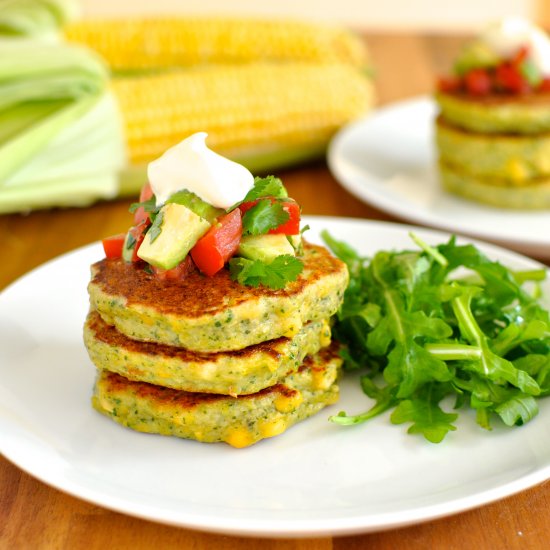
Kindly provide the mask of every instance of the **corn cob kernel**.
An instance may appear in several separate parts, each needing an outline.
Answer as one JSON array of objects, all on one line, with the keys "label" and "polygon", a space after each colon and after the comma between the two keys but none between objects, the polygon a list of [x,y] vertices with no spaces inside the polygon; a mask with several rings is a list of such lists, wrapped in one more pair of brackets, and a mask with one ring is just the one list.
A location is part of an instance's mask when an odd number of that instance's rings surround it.
[{"label": "corn cob kernel", "polygon": [[277,21],[246,19],[202,18],[158,18],[145,18],[105,20],[84,20],[68,25],[65,29],[65,35],[68,40],[81,43],[100,53],[114,71],[142,70],[210,63],[239,63],[257,61],[300,61],[349,64],[358,67],[365,67],[368,63],[367,49],[360,38],[348,30],[340,27],[299,21]]},{"label": "corn cob kernel", "polygon": [[232,158],[285,148],[323,146],[340,126],[367,112],[372,105],[373,91],[371,81],[357,69],[342,65],[315,65],[299,63],[254,63],[234,66],[213,66],[176,71],[156,75],[127,77],[114,79],[112,86],[121,108],[131,161],[136,164],[148,162],[184,138],[197,131],[205,131],[209,134],[208,145],[215,150]]}]

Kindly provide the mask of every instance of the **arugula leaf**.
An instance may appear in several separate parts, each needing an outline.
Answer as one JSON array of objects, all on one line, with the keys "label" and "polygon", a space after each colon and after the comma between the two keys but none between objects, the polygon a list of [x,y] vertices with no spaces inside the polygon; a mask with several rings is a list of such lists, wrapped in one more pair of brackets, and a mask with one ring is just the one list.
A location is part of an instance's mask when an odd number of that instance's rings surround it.
[{"label": "arugula leaf", "polygon": [[441,319],[427,317],[423,311],[411,311],[405,295],[396,285],[398,277],[412,295],[426,269],[425,264],[419,269],[403,269],[404,265],[400,261],[392,263],[386,254],[379,254],[371,261],[372,273],[372,282],[377,286],[377,294],[374,298],[385,314],[381,320],[367,336],[366,348],[373,355],[387,355],[388,362],[384,372],[384,377],[391,386],[399,386],[397,397],[401,398],[411,396],[419,386],[431,380],[448,381],[452,375],[444,362],[428,353],[422,346],[423,341],[448,338],[452,333],[451,327]]},{"label": "arugula leaf", "polygon": [[439,403],[444,395],[433,386],[429,385],[424,387],[422,392],[418,396],[411,399],[404,400],[399,403],[391,415],[390,419],[393,424],[412,423],[408,429],[408,433],[415,434],[421,434],[429,441],[433,443],[440,443],[445,437],[449,431],[455,431],[456,427],[453,424],[459,416],[454,413],[447,413],[442,410]]},{"label": "arugula leaf", "polygon": [[447,276],[449,272],[459,267],[465,267],[473,270],[481,276],[484,284],[484,291],[489,299],[494,302],[494,305],[499,308],[509,304],[524,294],[521,288],[514,279],[512,272],[498,262],[494,262],[490,260],[478,249],[473,245],[468,245],[456,246],[456,239],[452,238],[447,244],[438,246],[439,252],[444,255],[449,264],[448,271],[442,275]]},{"label": "arugula leaf", "polygon": [[276,290],[284,288],[288,282],[295,281],[303,269],[303,262],[297,258],[291,255],[280,255],[272,261],[268,263],[257,260],[251,260],[240,257],[234,257],[229,262],[231,278],[242,284],[254,287],[260,286],[260,284]]},{"label": "arugula leaf", "polygon": [[331,236],[327,230],[323,230],[321,233],[321,237],[334,254],[342,261],[346,264],[350,273],[352,285],[361,281],[355,280],[360,277],[360,273],[367,260],[368,259],[360,257],[354,249],[345,242],[338,241]]},{"label": "arugula leaf", "polygon": [[411,423],[408,432],[422,434],[429,442],[439,442],[455,429],[456,414],[445,412],[440,405],[441,401],[454,398],[456,408],[468,406],[476,410],[476,422],[489,431],[493,418],[499,418],[507,426],[521,425],[535,417],[538,411],[537,398],[550,394],[550,315],[537,300],[539,294],[527,292],[522,283],[542,281],[545,270],[515,272],[488,258],[473,245],[458,245],[455,236],[434,248],[411,233],[411,238],[420,250],[380,251],[371,258],[361,257],[353,248],[323,232],[322,236],[326,244],[349,267],[350,279],[342,304],[334,319],[333,336],[346,346],[342,355],[346,369],[365,369],[361,381],[363,392],[375,402],[363,413],[349,415],[343,412],[331,417],[331,421],[341,425],[359,424],[393,407],[391,421],[396,424]]},{"label": "arugula leaf", "polygon": [[527,354],[513,361],[515,367],[526,372],[535,378],[541,389],[541,395],[550,395],[550,355],[531,354]]},{"label": "arugula leaf", "polygon": [[441,266],[446,267],[448,266],[448,262],[446,258],[436,249],[430,246],[421,239],[414,233],[410,231],[409,235],[414,242],[429,255],[433,257],[435,261],[439,263]]},{"label": "arugula leaf", "polygon": [[[361,386],[365,394],[372,399],[375,400],[375,404],[365,412],[357,415],[347,415],[344,411],[340,411],[337,415],[329,417],[329,420],[337,424],[346,425],[360,424],[379,415],[389,409],[396,406],[399,402],[396,398],[394,389],[389,386],[380,387],[368,376],[361,376]],[[345,359],[348,359],[345,349],[342,355]]]},{"label": "arugula leaf", "polygon": [[541,392],[538,384],[527,372],[516,369],[511,362],[493,353],[489,346],[487,337],[481,331],[470,308],[470,302],[473,295],[482,290],[476,287],[464,287],[462,295],[453,299],[452,306],[458,321],[460,331],[464,340],[469,343],[477,345],[480,351],[479,357],[467,364],[466,368],[480,371],[485,377],[498,383],[502,380],[506,381],[531,395],[537,395]]},{"label": "arugula leaf", "polygon": [[533,270],[521,271],[516,271],[512,272],[513,277],[516,282],[521,285],[525,282],[530,281],[541,281],[545,280],[546,276],[546,269],[531,269]]},{"label": "arugula leaf", "polygon": [[381,414],[387,410],[395,406],[397,402],[391,388],[387,386],[380,388],[368,377],[362,377],[361,384],[364,392],[370,397],[376,401],[375,405],[365,412],[357,415],[349,415],[342,410],[336,415],[329,417],[329,420],[340,425],[349,425],[360,424]]},{"label": "arugula leaf", "polygon": [[503,403],[494,409],[496,411],[504,423],[508,426],[520,426],[528,422],[538,414],[538,405],[534,397],[530,396],[517,396]]},{"label": "arugula leaf", "polygon": [[285,211],[281,203],[272,201],[268,199],[262,199],[245,213],[242,219],[243,234],[258,235],[266,234],[270,230],[278,227],[289,219],[289,213]]},{"label": "arugula leaf", "polygon": [[520,324],[512,323],[501,330],[492,341],[492,350],[499,355],[504,355],[510,351],[524,343],[534,340],[539,340],[547,336],[547,324],[540,320],[526,320]]}]

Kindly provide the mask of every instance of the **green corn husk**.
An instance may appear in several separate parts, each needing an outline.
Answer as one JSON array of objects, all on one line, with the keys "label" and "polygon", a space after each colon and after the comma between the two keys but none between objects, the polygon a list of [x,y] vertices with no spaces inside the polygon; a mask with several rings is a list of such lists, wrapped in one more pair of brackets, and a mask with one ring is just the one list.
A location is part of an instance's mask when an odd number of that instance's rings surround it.
[{"label": "green corn husk", "polygon": [[57,35],[59,28],[71,20],[75,19],[78,12],[78,4],[72,0],[0,0],[0,35],[13,36],[29,36],[45,38]]},{"label": "green corn husk", "polygon": [[0,185],[8,176],[31,158],[54,136],[64,127],[80,117],[89,109],[106,87],[108,79],[107,73],[101,62],[85,50],[57,44],[46,44],[32,40],[16,40],[12,41],[0,41]]},{"label": "green corn husk", "polygon": [[72,46],[17,39],[0,41],[0,213],[4,213],[56,206],[83,206],[102,198],[111,198],[117,194],[118,186],[117,174],[125,162],[122,127],[117,106],[108,89],[108,73],[99,58],[85,49]]},{"label": "green corn husk", "polygon": [[107,92],[93,99],[93,104],[86,113],[67,126],[38,153],[33,156],[23,167],[4,180],[0,190],[0,213],[30,210],[40,208],[71,206],[87,206],[101,199],[109,199],[117,196],[119,189],[119,172],[125,163],[125,153],[117,104],[111,94]]},{"label": "green corn husk", "polygon": [[0,44],[0,110],[23,101],[62,99],[75,99],[99,93],[105,89],[109,78],[108,71],[99,57],[85,48],[67,44],[47,43],[31,39],[17,39],[13,40],[1,39]]}]

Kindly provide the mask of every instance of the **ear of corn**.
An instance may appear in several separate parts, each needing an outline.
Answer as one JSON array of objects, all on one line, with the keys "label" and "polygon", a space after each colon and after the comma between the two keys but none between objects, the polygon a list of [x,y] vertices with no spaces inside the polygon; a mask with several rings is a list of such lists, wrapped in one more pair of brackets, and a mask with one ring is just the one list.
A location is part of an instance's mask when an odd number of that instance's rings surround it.
[{"label": "ear of corn", "polygon": [[194,132],[207,131],[209,146],[218,152],[257,169],[280,163],[286,155],[287,162],[321,153],[333,133],[343,124],[367,111],[372,101],[372,88],[363,75],[350,66],[295,63],[276,64],[268,63],[254,63],[245,65],[198,68],[146,77],[140,76],[114,80],[112,86],[120,104],[126,125],[128,144],[132,162],[136,164],[144,163],[159,156],[168,148]]},{"label": "ear of corn", "polygon": [[208,18],[171,18],[166,17],[89,21],[85,20],[71,24],[64,29],[67,40],[81,43],[100,53],[115,72],[122,72],[204,64],[243,63],[259,61],[280,61],[319,63],[341,63],[363,68],[368,64],[367,50],[360,38],[348,30],[337,26],[297,21],[279,21],[248,19]]},{"label": "ear of corn", "polygon": [[[0,35],[24,35],[32,38],[3,38],[0,49],[0,213],[58,206],[80,206],[120,194],[136,194],[146,179],[146,164],[177,143],[197,131],[207,131],[209,147],[243,164],[253,172],[266,172],[322,156],[331,137],[342,125],[366,113],[373,103],[373,86],[366,71],[369,61],[364,43],[355,35],[344,28],[306,22],[216,18],[156,18],[103,21],[85,20],[68,25],[67,20],[73,16],[74,0],[10,0],[0,15]],[[66,41],[51,40],[62,30]],[[124,164],[123,177],[117,177]]]},{"label": "ear of corn", "polygon": [[[248,19],[164,17],[139,19],[84,20],[65,27],[66,40],[78,42],[96,50],[108,63],[113,72],[112,89],[118,99],[125,126],[129,156],[133,166],[143,166],[160,155],[167,149],[194,132],[205,131],[209,134],[208,145],[218,152],[244,164],[254,172],[264,172],[322,156],[331,137],[342,125],[366,113],[374,102],[372,82],[366,71],[370,63],[367,48],[360,38],[345,28],[301,21],[275,21]],[[134,168],[125,172],[124,191],[133,193],[145,178],[145,173]]]}]

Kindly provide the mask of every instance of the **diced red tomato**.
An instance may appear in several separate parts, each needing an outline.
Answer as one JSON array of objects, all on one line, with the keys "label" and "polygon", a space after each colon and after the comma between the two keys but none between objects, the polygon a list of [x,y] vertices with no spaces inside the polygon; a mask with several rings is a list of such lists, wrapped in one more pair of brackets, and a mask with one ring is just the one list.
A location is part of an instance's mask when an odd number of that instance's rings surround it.
[{"label": "diced red tomato", "polygon": [[191,256],[198,269],[207,276],[212,276],[223,268],[224,264],[234,255],[238,248],[242,233],[242,225],[241,210],[238,208],[219,218],[217,222],[200,238],[191,250]]},{"label": "diced red tomato", "polygon": [[270,234],[298,235],[300,231],[300,206],[294,200],[288,200],[283,202],[283,208],[289,215],[289,219],[278,227],[269,231]]},{"label": "diced red tomato", "polygon": [[[145,211],[144,207],[139,207],[134,214],[134,223],[137,227],[141,222],[149,220],[149,213]],[[153,196],[153,192],[151,187],[149,183],[146,183],[142,188],[140,193],[139,202],[144,202],[148,200]]]},{"label": "diced red tomato", "polygon": [[[270,234],[278,234],[295,235],[300,233],[300,207],[293,199],[284,199],[280,201],[284,209],[289,215],[289,219],[284,223],[268,232]],[[274,202],[278,200],[273,197],[267,197],[243,203],[239,206],[242,216],[244,214],[259,202],[259,200],[268,199]]]},{"label": "diced red tomato", "polygon": [[518,66],[522,63],[528,58],[529,54],[529,48],[526,46],[522,46],[517,52],[511,60],[511,63],[516,66]]},{"label": "diced red tomato", "polygon": [[129,231],[132,236],[135,240],[132,256],[132,262],[140,261],[141,260],[137,254],[138,251],[145,237],[146,232],[150,224],[148,216],[147,219],[132,227]]},{"label": "diced red tomato", "polygon": [[463,89],[471,95],[482,96],[492,93],[511,94],[519,95],[529,93],[534,90],[544,92],[550,91],[550,80],[541,79],[540,84],[537,71],[528,65],[530,52],[528,47],[522,47],[509,59],[501,61],[497,66],[488,68],[474,68],[460,78],[452,77],[446,77],[439,79],[437,86],[439,91],[446,92],[451,92]]},{"label": "diced red tomato", "polygon": [[519,66],[509,63],[503,63],[496,68],[495,79],[497,87],[507,92],[519,94],[529,92],[530,88],[529,84],[521,72]]},{"label": "diced red tomato", "polygon": [[473,69],[466,74],[464,78],[464,83],[467,91],[471,94],[480,96],[489,94],[492,86],[491,78],[488,72],[483,69]]},{"label": "diced red tomato", "polygon": [[156,277],[162,280],[179,280],[183,279],[196,268],[190,256],[189,255],[175,267],[171,269],[166,270],[153,266],[151,266]]},{"label": "diced red tomato", "polygon": [[251,201],[245,202],[244,202],[238,206],[241,213],[241,215],[243,215],[254,206],[258,203],[260,199],[259,199]]},{"label": "diced red tomato", "polygon": [[114,235],[106,238],[102,240],[103,247],[106,257],[110,259],[117,259],[122,257],[122,251],[126,235],[124,232],[120,234]]}]

